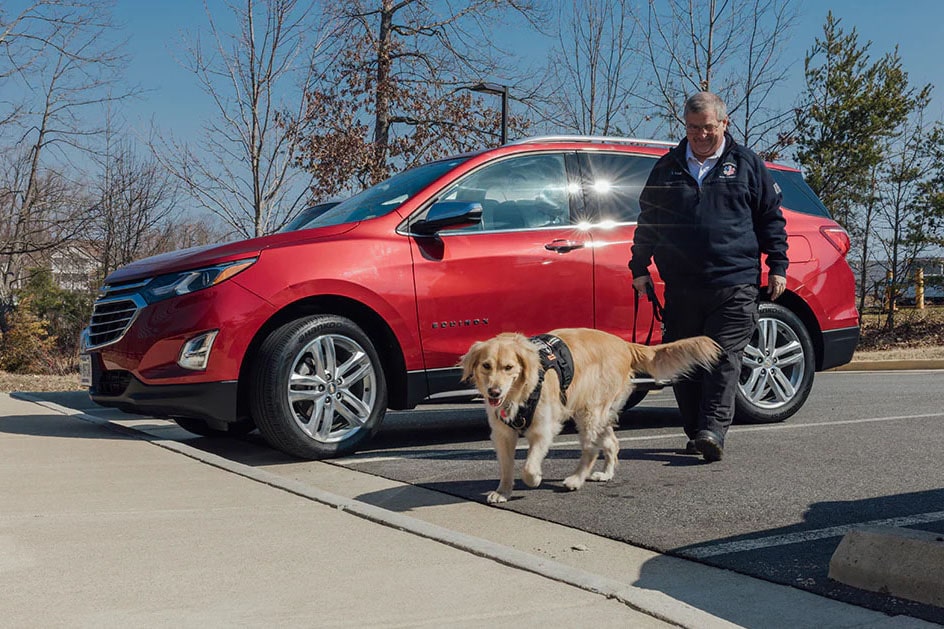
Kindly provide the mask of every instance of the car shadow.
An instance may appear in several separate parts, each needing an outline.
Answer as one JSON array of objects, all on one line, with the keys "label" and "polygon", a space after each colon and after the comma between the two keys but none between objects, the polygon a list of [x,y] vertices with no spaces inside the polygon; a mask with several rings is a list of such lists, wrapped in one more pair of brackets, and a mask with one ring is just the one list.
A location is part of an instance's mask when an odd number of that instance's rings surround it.
[{"label": "car shadow", "polygon": [[[344,463],[356,466],[358,459],[381,456],[411,459],[448,459],[477,461],[494,459],[485,412],[479,401],[461,404],[444,405],[421,405],[409,411],[390,411],[376,434],[354,454],[344,458]],[[152,438],[163,438],[181,441],[194,448],[252,466],[264,466],[297,463],[303,459],[273,449],[256,430],[247,435],[206,437],[193,434],[166,420],[154,420],[154,424],[147,424],[148,417],[129,414],[94,404],[85,391],[14,393],[17,398],[32,401],[48,402],[105,420],[138,420],[134,428]],[[623,412],[619,418],[619,429],[657,429],[678,425],[678,414],[674,406],[641,405]],[[679,451],[635,448],[623,444],[620,459],[660,460],[667,465],[691,465],[691,457],[678,457]],[[28,421],[6,423],[8,431],[32,431],[36,434],[43,434],[43,428]],[[577,459],[580,450],[576,447],[550,450],[548,459]],[[578,435],[573,422],[567,422],[560,434],[565,437]],[[516,456],[522,460],[526,453],[523,438]],[[86,430],[76,429],[76,437],[88,434]]]},{"label": "car shadow", "polygon": [[5,434],[38,437],[68,438],[75,439],[107,439],[116,440],[134,438],[114,430],[108,425],[82,421],[78,421],[72,416],[55,413],[48,414],[36,414],[25,416],[8,416],[0,417],[0,433]]}]

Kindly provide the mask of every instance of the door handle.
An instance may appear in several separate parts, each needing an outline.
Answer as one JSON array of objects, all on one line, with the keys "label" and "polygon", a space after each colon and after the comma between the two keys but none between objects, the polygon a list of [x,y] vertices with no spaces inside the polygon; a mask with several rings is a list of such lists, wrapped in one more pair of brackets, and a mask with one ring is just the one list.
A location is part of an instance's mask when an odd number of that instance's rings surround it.
[{"label": "door handle", "polygon": [[582,248],[586,245],[582,242],[578,242],[562,239],[557,239],[545,245],[545,249],[551,251],[555,251],[559,253],[565,253]]}]

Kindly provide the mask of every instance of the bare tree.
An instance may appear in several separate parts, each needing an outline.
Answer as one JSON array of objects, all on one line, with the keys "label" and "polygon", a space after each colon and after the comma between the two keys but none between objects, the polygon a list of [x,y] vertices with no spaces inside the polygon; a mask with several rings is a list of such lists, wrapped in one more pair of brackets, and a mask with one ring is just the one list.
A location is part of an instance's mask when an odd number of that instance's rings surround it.
[{"label": "bare tree", "polygon": [[168,245],[157,237],[174,218],[174,209],[179,196],[179,182],[168,173],[149,152],[144,153],[131,141],[117,137],[120,132],[110,125],[106,133],[106,145],[103,155],[97,160],[101,169],[92,214],[93,219],[88,232],[99,253],[100,268],[99,279],[104,279],[111,271],[138,258],[166,251]]},{"label": "bare tree", "polygon": [[635,135],[643,120],[634,107],[636,90],[641,76],[633,50],[634,42],[638,39],[637,23],[632,14],[634,4],[629,0],[572,0],[571,6],[561,5],[558,17],[560,28],[549,70],[553,78],[546,116],[556,127],[586,135]]},{"label": "bare tree", "polygon": [[29,153],[22,151],[1,157],[0,162],[3,170],[4,188],[0,188],[0,296],[0,305],[12,303],[14,291],[24,282],[26,270],[37,264],[43,255],[76,237],[88,223],[89,199],[81,188],[54,169],[35,168]]},{"label": "bare tree", "polygon": [[[209,42],[195,36],[187,49],[186,67],[192,71],[215,106],[215,117],[205,122],[200,150],[184,141],[173,141],[154,147],[157,155],[202,207],[221,218],[235,233],[249,237],[273,232],[285,224],[307,199],[310,175],[292,168],[292,157],[300,138],[276,120],[281,117],[300,118],[305,106],[304,93],[311,88],[317,58],[327,34],[311,4],[292,0],[245,0],[227,5],[236,20],[239,31],[227,34],[207,8],[210,36]],[[177,162],[166,159],[163,155],[179,155]]]},{"label": "bare tree", "polygon": [[682,107],[687,96],[697,91],[711,91],[720,95],[727,104],[732,123],[732,132],[740,142],[768,155],[782,145],[781,128],[792,121],[793,109],[776,107],[771,104],[772,89],[788,74],[789,64],[783,63],[782,54],[789,32],[797,18],[797,8],[786,0],[713,0],[697,3],[686,0],[649,1],[647,10],[638,16],[640,29],[646,34],[639,53],[648,63],[649,86],[641,96],[658,114],[663,130],[678,135],[682,130]]},{"label": "bare tree", "polygon": [[176,220],[163,222],[157,232],[153,234],[151,250],[155,253],[201,246],[221,242],[227,236],[218,226],[203,220],[199,220],[191,217],[181,216]]},{"label": "bare tree", "polygon": [[874,164],[871,170],[869,192],[862,200],[860,225],[862,229],[861,236],[858,241],[858,252],[858,311],[861,317],[865,313],[866,299],[869,289],[869,266],[872,260],[871,253],[872,241],[878,209],[878,205],[881,200],[878,194],[878,165]]},{"label": "bare tree", "polygon": [[116,93],[114,89],[123,63],[117,48],[107,45],[111,28],[107,6],[93,0],[64,0],[60,2],[38,2],[3,29],[6,67],[4,93],[9,93],[7,86],[15,86],[22,99],[15,103],[5,103],[8,123],[0,127],[0,144],[3,148],[0,175],[0,221],[4,225],[0,241],[0,304],[10,304],[14,289],[23,281],[23,273],[35,255],[52,249],[82,233],[90,219],[88,197],[77,188],[82,172],[73,166],[79,156],[89,152],[100,130],[84,122],[105,103],[127,97],[133,90]]},{"label": "bare tree", "polygon": [[[23,84],[30,71],[37,66],[41,66],[48,57],[45,51],[54,49],[61,54],[70,55],[81,54],[71,47],[61,48],[62,33],[75,26],[78,21],[84,21],[88,18],[81,10],[77,19],[64,9],[70,4],[69,0],[36,0],[20,8],[18,12],[8,12],[8,8],[0,5],[0,86],[6,85],[8,90]],[[0,102],[0,126],[14,121],[24,106],[25,102],[3,98]],[[20,79],[16,84],[8,82],[14,78]]]},{"label": "bare tree", "polygon": [[[482,146],[497,129],[500,119],[495,107],[485,107],[483,99],[467,91],[475,83],[486,81],[515,86],[510,72],[493,40],[490,28],[512,15],[528,19],[536,15],[534,0],[472,0],[462,3],[444,3],[427,0],[351,0],[337,6],[335,17],[339,26],[331,63],[307,95],[308,109],[289,125],[301,139],[296,163],[315,175],[314,196],[325,197],[355,190],[386,178],[392,169],[406,167],[446,154]],[[511,132],[521,127],[523,120],[509,115]]]},{"label": "bare tree", "polygon": [[930,102],[930,86],[926,86],[915,99],[912,115],[898,127],[897,134],[882,167],[884,176],[879,180],[878,223],[876,227],[876,238],[883,251],[887,271],[891,271],[891,302],[886,317],[886,328],[895,328],[895,303],[910,284],[918,259],[930,250],[937,249],[944,245],[944,217],[940,204],[933,201],[940,196],[940,183],[944,178],[944,151],[940,148],[944,139],[944,125],[939,122],[933,125],[927,124],[924,114]]}]

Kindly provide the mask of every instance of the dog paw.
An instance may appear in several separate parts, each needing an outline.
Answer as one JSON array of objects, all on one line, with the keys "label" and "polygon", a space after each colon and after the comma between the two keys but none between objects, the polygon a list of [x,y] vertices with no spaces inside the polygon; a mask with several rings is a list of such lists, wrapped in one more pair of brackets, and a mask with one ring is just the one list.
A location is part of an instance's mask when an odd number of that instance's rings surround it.
[{"label": "dog paw", "polygon": [[572,475],[564,479],[563,483],[566,488],[572,491],[578,490],[582,486],[584,481],[580,477],[576,475]]},{"label": "dog paw", "polygon": [[508,501],[508,496],[498,492],[499,491],[492,491],[487,495],[486,500],[488,504],[495,504],[504,503]]},{"label": "dog paw", "polygon": [[533,488],[537,487],[541,484],[542,480],[542,475],[539,473],[532,473],[527,470],[523,470],[522,475],[522,479],[525,484],[529,487]]},{"label": "dog paw", "polygon": [[589,478],[590,481],[595,482],[606,482],[612,479],[614,475],[613,473],[608,473],[601,471],[597,471],[592,474]]}]

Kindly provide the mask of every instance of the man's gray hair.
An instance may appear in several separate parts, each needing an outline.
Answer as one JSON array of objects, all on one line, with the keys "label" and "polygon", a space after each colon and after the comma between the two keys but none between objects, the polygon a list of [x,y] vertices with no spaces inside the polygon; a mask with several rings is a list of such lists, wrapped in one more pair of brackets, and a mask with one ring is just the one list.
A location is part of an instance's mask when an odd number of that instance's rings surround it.
[{"label": "man's gray hair", "polygon": [[714,109],[718,121],[724,121],[727,117],[727,111],[726,106],[722,99],[714,93],[703,91],[690,96],[687,100],[684,107],[684,115],[691,113],[700,113]]}]

